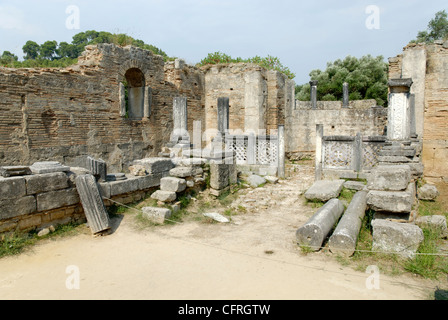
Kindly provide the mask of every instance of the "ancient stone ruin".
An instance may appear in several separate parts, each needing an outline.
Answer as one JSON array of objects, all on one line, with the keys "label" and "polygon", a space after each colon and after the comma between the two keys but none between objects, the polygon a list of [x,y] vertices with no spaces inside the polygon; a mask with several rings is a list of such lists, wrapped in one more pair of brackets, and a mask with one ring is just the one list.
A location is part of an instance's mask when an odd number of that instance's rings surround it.
[{"label": "ancient stone ruin", "polygon": [[[317,101],[316,93],[319,83],[311,82],[311,101],[295,101],[295,84],[282,73],[246,63],[211,65],[203,67],[190,66],[180,59],[169,62],[149,51],[130,46],[124,47],[108,44],[88,46],[76,65],[65,68],[16,69],[0,68],[0,206],[0,233],[46,228],[75,221],[87,221],[94,235],[107,233],[111,228],[106,208],[115,204],[127,204],[150,197],[162,204],[175,204],[180,194],[207,185],[214,196],[225,195],[241,173],[248,175],[250,184],[258,185],[286,177],[285,162],[309,157],[315,160],[316,184],[304,195],[307,199],[327,202],[311,220],[297,232],[298,242],[319,249],[328,236],[331,251],[353,254],[361,219],[368,208],[375,210],[374,236],[375,248],[388,251],[406,247],[406,254],[412,255],[421,240],[421,231],[416,225],[416,197],[433,200],[439,193],[430,185],[417,189],[416,181],[423,177],[447,179],[446,166],[441,165],[446,154],[446,87],[447,71],[438,67],[447,64],[448,50],[445,45],[438,44],[407,47],[401,56],[390,59],[389,108],[378,107],[375,100],[353,101],[348,100],[350,87],[344,83],[344,101]],[[172,216],[170,209],[148,207],[143,210],[143,215],[159,224]],[[343,187],[359,191],[346,210],[336,199]],[[395,243],[404,233],[410,243]],[[336,221],[339,226],[330,234]]]}]

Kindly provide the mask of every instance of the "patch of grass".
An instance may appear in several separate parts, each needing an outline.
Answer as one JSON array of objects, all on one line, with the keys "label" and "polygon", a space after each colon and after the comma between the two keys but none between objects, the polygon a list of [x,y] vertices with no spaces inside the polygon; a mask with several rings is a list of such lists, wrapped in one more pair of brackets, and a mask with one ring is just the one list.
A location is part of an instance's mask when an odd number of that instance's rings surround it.
[{"label": "patch of grass", "polygon": [[343,200],[349,203],[351,202],[353,198],[356,193],[357,192],[346,188],[343,188],[338,199],[342,201]]},{"label": "patch of grass", "polygon": [[7,235],[3,236],[0,241],[0,258],[8,256],[12,256],[17,255],[23,253],[27,249],[35,245],[40,241],[76,235],[80,233],[80,229],[81,224],[72,223],[70,224],[63,225],[56,227],[55,231],[46,236],[42,237],[37,237],[37,231],[33,231],[26,233],[21,233],[17,232]]},{"label": "patch of grass", "polygon": [[316,200],[310,200],[306,199],[306,205],[311,206],[313,208],[317,209],[322,207],[326,204],[324,202]]},{"label": "patch of grass", "polygon": [[418,251],[418,253],[414,259],[406,261],[403,266],[408,271],[420,275],[425,278],[436,279],[443,275],[448,275],[448,258],[443,256],[438,256],[439,251],[438,250],[440,239],[441,231],[433,228],[423,228],[424,235],[425,239]]}]

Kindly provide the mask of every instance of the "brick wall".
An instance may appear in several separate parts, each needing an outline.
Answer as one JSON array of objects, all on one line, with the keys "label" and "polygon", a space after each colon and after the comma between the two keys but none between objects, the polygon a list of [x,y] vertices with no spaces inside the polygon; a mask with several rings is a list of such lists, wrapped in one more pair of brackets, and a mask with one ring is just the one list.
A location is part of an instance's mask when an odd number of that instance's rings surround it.
[{"label": "brick wall", "polygon": [[405,47],[402,54],[389,60],[389,78],[413,78],[414,82],[410,92],[416,95],[417,128],[419,135],[423,140],[423,148],[422,159],[424,166],[424,177],[432,179],[448,179],[448,168],[445,164],[448,157],[448,140],[447,136],[448,128],[448,41],[428,45],[420,44],[411,44]]},{"label": "brick wall", "polygon": [[[111,169],[121,171],[127,168],[127,164],[133,160],[157,155],[163,144],[169,140],[173,125],[172,113],[174,97],[181,95],[188,96],[191,113],[191,121],[202,114],[202,86],[201,73],[191,68],[177,71],[176,75],[181,81],[175,80],[169,73],[165,74],[165,64],[162,57],[155,55],[148,51],[133,47],[119,47],[107,44],[88,46],[76,65],[62,69],[18,69],[0,68],[0,165],[32,164],[37,161],[52,160],[77,166],[88,155],[105,160]],[[151,114],[148,119],[132,120],[120,115],[120,105],[119,86],[129,68],[138,68],[144,73],[146,83],[152,90],[152,101]]]}]

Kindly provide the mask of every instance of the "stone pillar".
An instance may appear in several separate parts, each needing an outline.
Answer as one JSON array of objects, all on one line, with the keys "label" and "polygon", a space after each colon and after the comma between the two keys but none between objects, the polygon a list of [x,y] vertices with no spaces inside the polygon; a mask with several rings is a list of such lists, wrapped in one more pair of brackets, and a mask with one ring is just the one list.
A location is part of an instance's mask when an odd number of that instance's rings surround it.
[{"label": "stone pillar", "polygon": [[152,102],[152,89],[149,87],[145,87],[145,91],[144,98],[145,96],[144,105],[144,113],[143,117],[148,120],[151,114]]},{"label": "stone pillar", "polygon": [[218,99],[218,110],[217,108],[218,115],[217,120],[218,118],[218,131],[224,134],[228,132],[229,128],[229,98],[227,97],[221,97],[219,98]]},{"label": "stone pillar", "polygon": [[355,138],[354,142],[353,161],[353,170],[357,172],[361,172],[362,171],[363,161],[363,142],[362,137],[360,133],[358,133]]},{"label": "stone pillar", "polygon": [[343,216],[333,234],[329,240],[329,246],[332,253],[339,253],[346,256],[352,256],[355,251],[358,238],[367,207],[367,191],[359,191],[354,197]]},{"label": "stone pillar", "polygon": [[331,199],[320,209],[317,212],[304,226],[297,230],[296,235],[297,241],[300,246],[308,247],[315,251],[319,251],[325,239],[329,234],[344,212],[344,206],[340,200],[336,199]]},{"label": "stone pillar", "polygon": [[278,128],[278,177],[282,179],[286,178],[285,177],[285,129],[284,125],[280,125]]},{"label": "stone pillar", "polygon": [[411,135],[411,124],[410,101],[410,89],[412,85],[412,79],[392,79],[389,81],[390,93],[389,97],[388,120],[388,140],[397,141],[409,140]]},{"label": "stone pillar", "polygon": [[318,81],[310,81],[311,93],[311,98],[312,108],[315,109],[317,108],[317,87]]},{"label": "stone pillar", "polygon": [[410,97],[410,137],[413,138],[418,138],[417,129],[417,124],[416,126],[417,121],[416,116],[416,98],[415,94],[411,94]]},{"label": "stone pillar", "polygon": [[80,198],[86,217],[88,221],[90,230],[95,235],[107,231],[111,228],[108,214],[104,206],[103,200],[100,194],[96,180],[92,175],[82,175],[75,178],[77,191],[79,194]]},{"label": "stone pillar", "polygon": [[322,160],[323,162],[322,155],[322,145],[324,129],[323,124],[319,124],[317,125],[316,126],[316,142],[315,163],[315,181],[319,181],[322,180]]},{"label": "stone pillar", "polygon": [[119,88],[119,92],[120,110],[120,115],[121,117],[125,117],[127,112],[126,107],[126,89],[123,83],[120,83]]},{"label": "stone pillar", "polygon": [[173,103],[173,117],[174,125],[172,138],[173,142],[177,143],[179,139],[188,136],[187,123],[187,97],[175,97]]},{"label": "stone pillar", "polygon": [[254,133],[252,132],[250,132],[248,136],[247,155],[247,164],[251,165],[255,165],[257,161],[256,146],[256,137]]},{"label": "stone pillar", "polygon": [[345,108],[349,107],[349,87],[348,83],[345,82],[343,85],[343,107]]}]

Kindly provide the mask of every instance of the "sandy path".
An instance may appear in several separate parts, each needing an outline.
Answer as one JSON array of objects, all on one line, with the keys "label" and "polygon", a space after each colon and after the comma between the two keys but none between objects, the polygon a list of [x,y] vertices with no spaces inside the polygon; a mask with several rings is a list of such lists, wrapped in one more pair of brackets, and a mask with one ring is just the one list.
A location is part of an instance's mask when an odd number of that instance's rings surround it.
[{"label": "sandy path", "polygon": [[[112,235],[102,238],[94,238],[86,234],[56,241],[47,241],[25,254],[0,260],[0,299],[82,299],[209,300],[236,300],[253,299],[258,300],[361,299],[428,299],[431,290],[427,285],[408,276],[390,278],[384,275],[380,276],[380,290],[368,290],[366,286],[367,274],[343,267],[325,254],[303,255],[294,243],[295,230],[313,214],[314,209],[303,206],[297,197],[311,182],[300,176],[283,182],[275,187],[269,185],[243,197],[239,202],[252,207],[249,214],[234,216],[232,225],[210,224],[191,222],[139,231],[133,225],[132,216],[126,216]],[[76,266],[80,277],[80,289],[67,289],[66,282],[75,274],[66,272],[68,266]],[[267,205],[262,200],[271,197]],[[258,199],[257,203],[250,202],[251,198]]]}]

